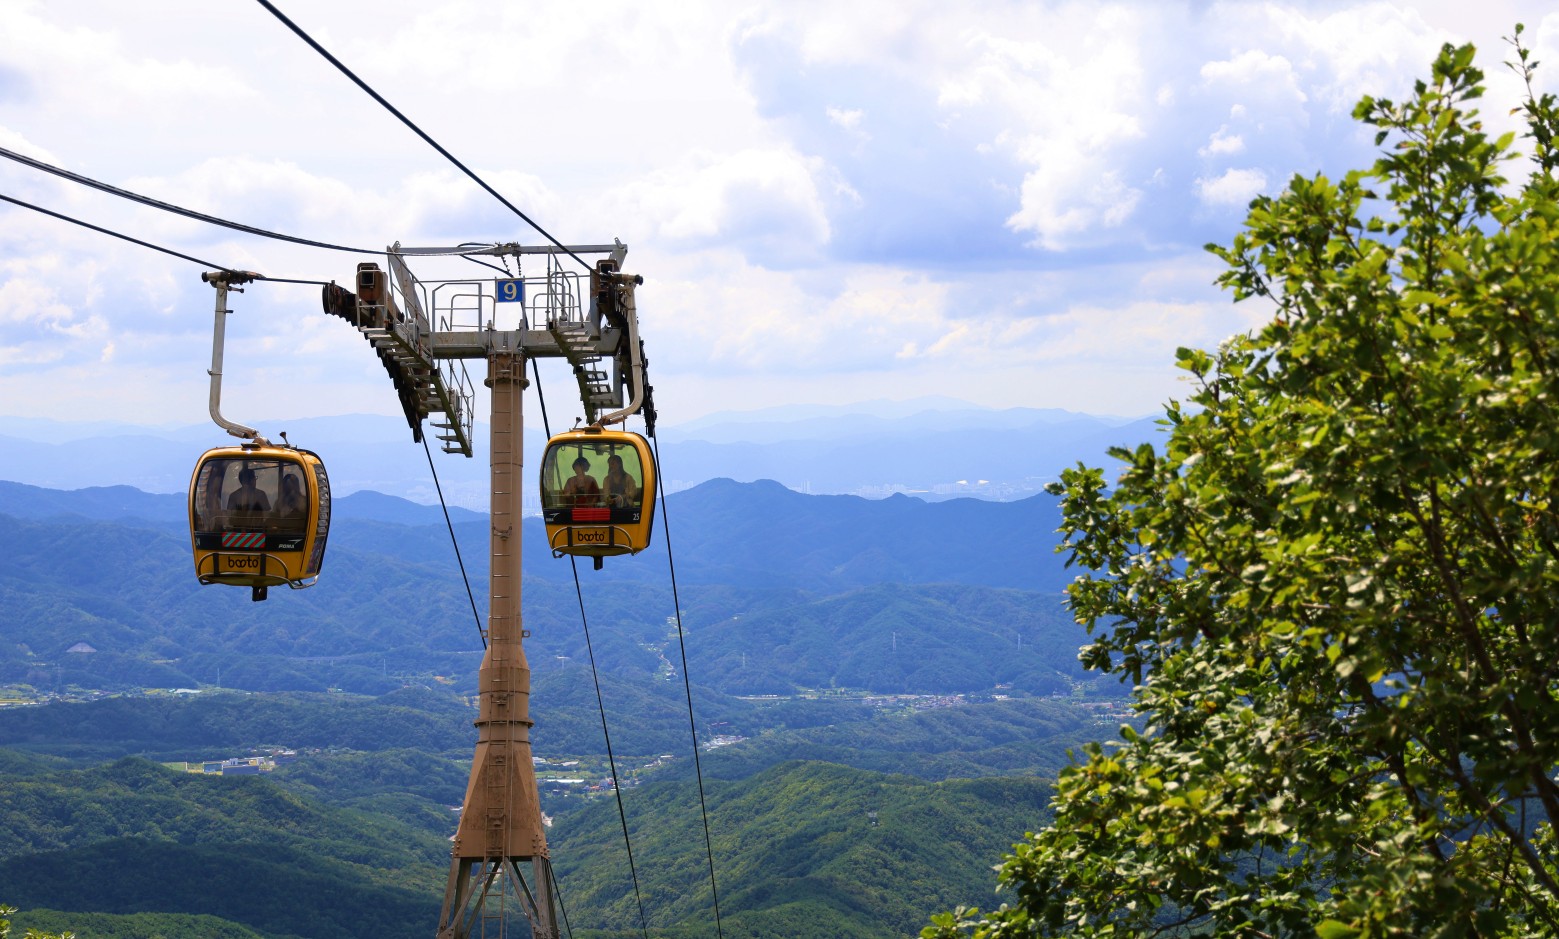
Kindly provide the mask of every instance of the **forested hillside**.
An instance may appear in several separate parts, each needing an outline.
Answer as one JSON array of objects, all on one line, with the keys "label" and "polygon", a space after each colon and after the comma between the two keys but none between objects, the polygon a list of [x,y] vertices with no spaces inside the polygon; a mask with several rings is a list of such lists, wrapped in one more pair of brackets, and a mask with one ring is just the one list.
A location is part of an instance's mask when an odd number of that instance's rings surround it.
[{"label": "forested hillside", "polygon": [[[406,806],[430,793],[458,799],[463,782],[455,767],[401,750],[370,759],[337,757],[275,777],[199,777],[130,758],[84,771],[43,768],[0,775],[0,877],[9,901],[25,908],[21,924],[75,929],[81,939],[146,937],[151,928],[167,939],[202,936],[347,937],[425,935],[436,919],[453,815],[443,807],[444,832],[436,831],[437,809],[407,818]],[[934,783],[825,763],[784,762],[742,780],[710,780],[706,785],[728,935],[883,939],[906,934],[937,908],[988,894],[989,869],[1017,832],[1046,818],[1047,785],[1031,777]],[[712,936],[696,785],[686,778],[646,784],[625,794],[648,919],[659,935]],[[637,920],[614,803],[607,799],[580,803],[557,816],[550,838],[576,935],[634,934]],[[114,876],[80,877],[82,867]]]},{"label": "forested hillside", "polygon": [[93,769],[38,774],[0,779],[0,878],[10,903],[23,907],[115,914],[148,913],[200,914],[240,923],[269,936],[345,937],[422,935],[437,912],[436,897],[448,851],[443,838],[387,817],[333,808],[305,799],[272,780],[254,777],[207,777],[174,771],[132,758]]},{"label": "forested hillside", "polygon": [[[0,548],[12,561],[0,574],[0,684],[73,699],[0,711],[0,901],[22,906],[18,924],[104,938],[424,936],[437,918],[450,836],[469,773],[480,640],[439,509],[363,492],[340,500],[321,585],[254,604],[244,592],[194,584],[181,499],[119,487],[65,493],[0,483]],[[670,499],[692,694],[702,753],[727,936],[879,938],[907,934],[945,905],[989,899],[989,869],[1012,839],[1045,818],[1049,779],[1073,750],[1120,718],[1118,684],[1099,685],[1076,661],[1082,633],[1061,605],[1057,561],[1013,548],[1056,524],[1050,500],[1006,504],[805,496],[774,485],[716,481]],[[610,732],[648,916],[658,936],[714,936],[672,595],[659,551],[581,571],[588,646],[569,564],[541,552],[539,532],[529,531],[524,605],[544,808],[555,820],[550,839],[576,936],[639,934],[613,798],[587,794],[610,776],[605,735]],[[296,750],[298,759],[258,778],[185,775],[145,761],[217,760],[262,749]],[[454,517],[477,596],[486,593],[486,520],[458,511]],[[103,881],[71,879],[80,867],[124,871]]]},{"label": "forested hillside", "polygon": [[[714,783],[707,788],[710,823],[725,884],[721,900],[731,934],[799,939],[886,939],[913,934],[926,918],[921,912],[972,900],[984,903],[991,899],[989,868],[1025,826],[1032,827],[1047,817],[1048,784],[1028,778],[937,783],[855,770],[830,763],[781,763],[740,783]],[[636,832],[635,855],[649,922],[655,928],[682,924],[676,935],[714,935],[700,828],[694,788],[686,782],[648,786],[629,801],[628,825]],[[554,831],[559,875],[576,907],[592,911],[583,925],[632,936],[638,918],[614,805],[598,802],[561,820]]]}]

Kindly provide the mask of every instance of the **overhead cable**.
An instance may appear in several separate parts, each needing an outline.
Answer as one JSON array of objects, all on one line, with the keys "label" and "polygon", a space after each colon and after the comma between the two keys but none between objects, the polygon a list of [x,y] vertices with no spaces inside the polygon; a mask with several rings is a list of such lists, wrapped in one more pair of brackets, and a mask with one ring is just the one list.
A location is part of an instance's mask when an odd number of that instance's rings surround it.
[{"label": "overhead cable", "polygon": [[377,102],[489,194],[558,248],[589,270],[590,265],[524,213],[397,109],[268,0],[257,0],[260,4]]},{"label": "overhead cable", "polygon": [[206,267],[222,270],[232,270],[226,266],[207,261],[147,242],[59,213],[38,206],[0,193],[0,199],[13,204],[113,237]]},{"label": "overhead cable", "polygon": [[[117,187],[10,150],[0,146],[0,156],[73,182],[153,208],[191,219],[245,233],[306,246],[359,254],[374,254],[385,253],[378,249],[361,248],[328,243],[272,231],[200,212]],[[466,256],[472,245],[463,245],[458,248],[404,248],[389,253],[410,256]]]},{"label": "overhead cable", "polygon": [[[215,263],[189,255],[80,220],[4,194],[0,194],[0,200],[11,203],[72,224],[212,269],[224,271],[237,270],[229,266]],[[325,281],[269,277],[262,274],[253,274],[253,279],[268,282],[316,285],[325,285]]]},{"label": "overhead cable", "polygon": [[445,499],[439,482],[429,446],[425,437],[422,441],[432,476],[449,532],[457,561],[467,593],[476,626],[483,648],[487,648],[486,634],[482,627],[480,615],[477,609],[470,581],[463,560]]},{"label": "overhead cable", "polygon": [[[694,713],[681,611],[671,541],[665,489],[661,487],[658,494],[668,563],[686,699],[694,762],[708,866],[708,871],[717,936],[723,939],[723,934],[707,806]],[[654,442],[654,456],[658,470],[661,464],[657,437],[651,437]]]},{"label": "overhead cable", "polygon": [[271,231],[224,219],[168,203],[105,183],[0,147],[0,156],[88,187],[177,215],[242,232],[317,248],[363,254],[379,254],[380,250],[358,248],[327,243]]},{"label": "overhead cable", "polygon": [[506,269],[485,261],[480,260],[468,254],[462,254],[461,257],[472,262],[492,269],[502,274],[507,278],[514,276]]},{"label": "overhead cable", "polygon": [[562,892],[555,875],[555,871],[549,863],[547,870],[553,889],[553,893],[557,897],[559,909],[564,923],[565,931],[569,939],[573,939],[573,934]]},{"label": "overhead cable", "polygon": [[[610,773],[620,821],[634,893],[638,909],[641,935],[648,939],[647,922],[625,810],[622,793],[609,732],[597,666],[591,641],[576,558],[569,556],[581,616],[581,620],[598,706]],[[544,433],[551,439],[550,426],[536,358],[532,357],[531,363],[542,414]]]},{"label": "overhead cable", "polygon": [[601,719],[601,723],[609,764],[610,773],[626,850],[635,899],[637,903],[641,935],[648,939],[647,920],[629,833],[622,793],[622,785],[618,775],[608,730],[600,681],[588,627],[576,557],[570,554],[569,559],[573,574],[590,665]]}]

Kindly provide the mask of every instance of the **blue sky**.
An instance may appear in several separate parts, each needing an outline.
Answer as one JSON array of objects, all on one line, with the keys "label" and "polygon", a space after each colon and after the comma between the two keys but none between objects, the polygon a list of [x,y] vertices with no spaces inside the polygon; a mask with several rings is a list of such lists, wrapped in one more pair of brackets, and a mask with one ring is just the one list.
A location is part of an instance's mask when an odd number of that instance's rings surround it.
[{"label": "blue sky", "polygon": [[[280,6],[403,111],[563,241],[628,243],[629,269],[646,277],[638,302],[662,415],[671,424],[721,410],[943,394],[980,403],[1140,416],[1184,391],[1172,362],[1176,345],[1209,346],[1262,320],[1258,306],[1235,306],[1210,285],[1219,268],[1201,245],[1231,239],[1253,194],[1276,193],[1294,172],[1340,172],[1370,161],[1370,140],[1348,116],[1360,94],[1402,96],[1444,42],[1476,41],[1490,86],[1485,118],[1498,131],[1519,95],[1501,38],[1520,19],[1539,58],[1559,63],[1559,15],[1540,2],[710,3],[481,4],[281,1]],[[4,2],[0,18],[0,145],[132,190],[261,227],[352,246],[540,240],[253,3]],[[205,420],[212,295],[193,266],[11,207],[0,208],[0,415],[181,425]],[[319,312],[316,288],[258,284],[231,304],[225,412],[236,420],[398,410],[381,368],[352,330]],[[348,280],[358,257],[268,242],[161,215],[8,163],[0,167],[0,191],[203,258],[280,277]]]}]

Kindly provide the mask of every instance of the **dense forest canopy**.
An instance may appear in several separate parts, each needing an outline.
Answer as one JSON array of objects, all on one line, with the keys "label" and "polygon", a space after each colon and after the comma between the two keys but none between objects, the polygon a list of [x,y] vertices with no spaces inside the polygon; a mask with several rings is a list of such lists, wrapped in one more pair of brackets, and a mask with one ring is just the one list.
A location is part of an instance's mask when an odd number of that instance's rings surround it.
[{"label": "dense forest canopy", "polygon": [[1532,62],[1517,28],[1514,69],[1527,80],[1528,98],[1517,106],[1533,163],[1519,182],[1513,134],[1491,140],[1473,106],[1484,90],[1472,47],[1445,48],[1405,102],[1365,98],[1353,112],[1387,147],[1371,169],[1341,178],[1295,177],[1279,196],[1254,200],[1243,233],[1214,252],[1229,265],[1220,280],[1239,299],[1272,305],[1271,322],[1210,352],[1183,350],[1179,360],[1197,383],[1189,401],[1167,406],[1168,444],[1115,452],[1125,468],[1112,491],[1100,469],[1079,468],[1064,476],[1066,549],[1087,575],[1069,591],[1075,614],[1094,631],[1086,661],[1137,683],[1134,704],[1145,723],[1062,773],[1051,826],[1020,843],[1001,868],[1007,906],[940,916],[924,936],[1149,935],[1294,936],[1509,936],[1559,933],[1559,847],[1549,820],[1559,815],[1556,665],[1559,660],[1559,409],[1559,269],[1554,97],[1532,91]]}]

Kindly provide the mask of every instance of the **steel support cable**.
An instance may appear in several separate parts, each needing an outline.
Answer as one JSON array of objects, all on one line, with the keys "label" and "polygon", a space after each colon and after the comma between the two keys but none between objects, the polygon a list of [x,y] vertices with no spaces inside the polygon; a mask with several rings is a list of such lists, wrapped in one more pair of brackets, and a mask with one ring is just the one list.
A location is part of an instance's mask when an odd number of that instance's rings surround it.
[{"label": "steel support cable", "polygon": [[255,280],[277,283],[283,283],[318,286],[326,286],[336,283],[333,281],[328,281],[282,278],[272,277],[261,274],[256,276]]},{"label": "steel support cable", "polygon": [[[461,257],[466,260],[490,268],[503,274],[505,278],[511,278],[515,276],[508,268],[508,261],[500,255],[499,260],[502,266],[485,261],[480,260],[470,254],[462,254]],[[475,245],[468,243],[462,243],[461,247],[475,247]]]},{"label": "steel support cable", "polygon": [[553,867],[548,863],[547,868],[548,876],[551,883],[553,895],[557,898],[560,913],[562,917],[565,930],[570,939],[573,937],[572,929],[562,895],[561,889],[556,877]]},{"label": "steel support cable", "polygon": [[105,183],[0,147],[0,156],[30,167],[109,194],[180,216],[233,230],[311,247],[355,253],[377,254],[381,251],[332,244],[271,231],[224,219],[168,203]]},{"label": "steel support cable", "polygon": [[221,270],[232,270],[226,266],[207,261],[125,235],[78,219],[58,213],[7,195],[0,194],[0,199],[13,204],[116,238],[209,268]]},{"label": "steel support cable", "polygon": [[587,648],[607,752],[615,797],[624,838],[643,936],[648,939],[647,922],[625,812],[618,775],[608,730],[599,678],[586,618],[576,558],[570,554],[569,559],[573,573]]},{"label": "steel support cable", "polygon": [[459,255],[466,260],[488,267],[508,277],[512,276],[510,272],[504,268],[498,266],[485,261],[480,260],[468,254]]},{"label": "steel support cable", "polygon": [[[80,226],[210,268],[222,270],[232,270],[223,266],[146,242],[1,194],[0,199]],[[423,440],[424,447],[452,540],[480,635],[481,632],[480,620],[457,543],[454,538],[452,525],[426,440]],[[262,275],[256,275],[257,280],[285,283],[320,285],[328,282],[266,277]],[[484,649],[486,644],[483,636]]]},{"label": "steel support cable", "polygon": [[[112,237],[206,267],[226,272],[237,272],[233,268],[198,258],[65,215],[1,193],[0,200]],[[271,282],[322,286],[330,282],[321,281],[272,277],[252,272],[242,272],[252,275],[254,280]]]},{"label": "steel support cable", "polygon": [[[111,185],[0,147],[0,156],[88,187],[144,205],[187,218],[245,233],[306,246],[359,254],[381,254],[380,250],[338,245],[267,230],[189,209]],[[469,254],[459,250],[427,249],[410,249],[391,253],[403,256],[458,256],[470,259]],[[468,248],[474,245],[467,244],[459,247]],[[301,283],[324,283],[310,281]]]},{"label": "steel support cable", "polygon": [[467,573],[438,478],[427,440],[425,436],[422,441],[432,476],[451,538],[452,543],[471,607],[475,623],[484,649],[488,646]]},{"label": "steel support cable", "polygon": [[589,271],[591,266],[519,209],[396,108],[268,0],[257,0],[260,4],[390,113],[489,194],[541,235]]},{"label": "steel support cable", "polygon": [[[623,801],[604,707],[604,703],[585,610],[580,581],[575,558],[571,555],[570,560],[593,679],[615,797],[641,923],[641,933],[648,939],[647,924]],[[544,431],[550,440],[550,427],[536,359],[532,357],[531,364],[542,414]]]},{"label": "steel support cable", "polygon": [[[718,937],[723,937],[710,831],[690,684],[684,635],[671,541],[665,491],[663,486],[660,490],[660,508],[672,590],[678,639],[693,749],[694,762],[706,848],[713,906]],[[657,475],[662,465],[658,445],[658,437],[653,437]]]},{"label": "steel support cable", "polygon": [[[571,939],[573,935],[571,925],[563,899],[561,887],[557,879],[555,870],[549,863],[547,870],[552,883],[553,895],[557,898],[566,931]],[[542,410],[544,430],[550,439],[549,424],[546,413],[544,398],[541,387],[539,372],[535,358],[531,358],[532,371],[535,378],[538,397]]]}]

